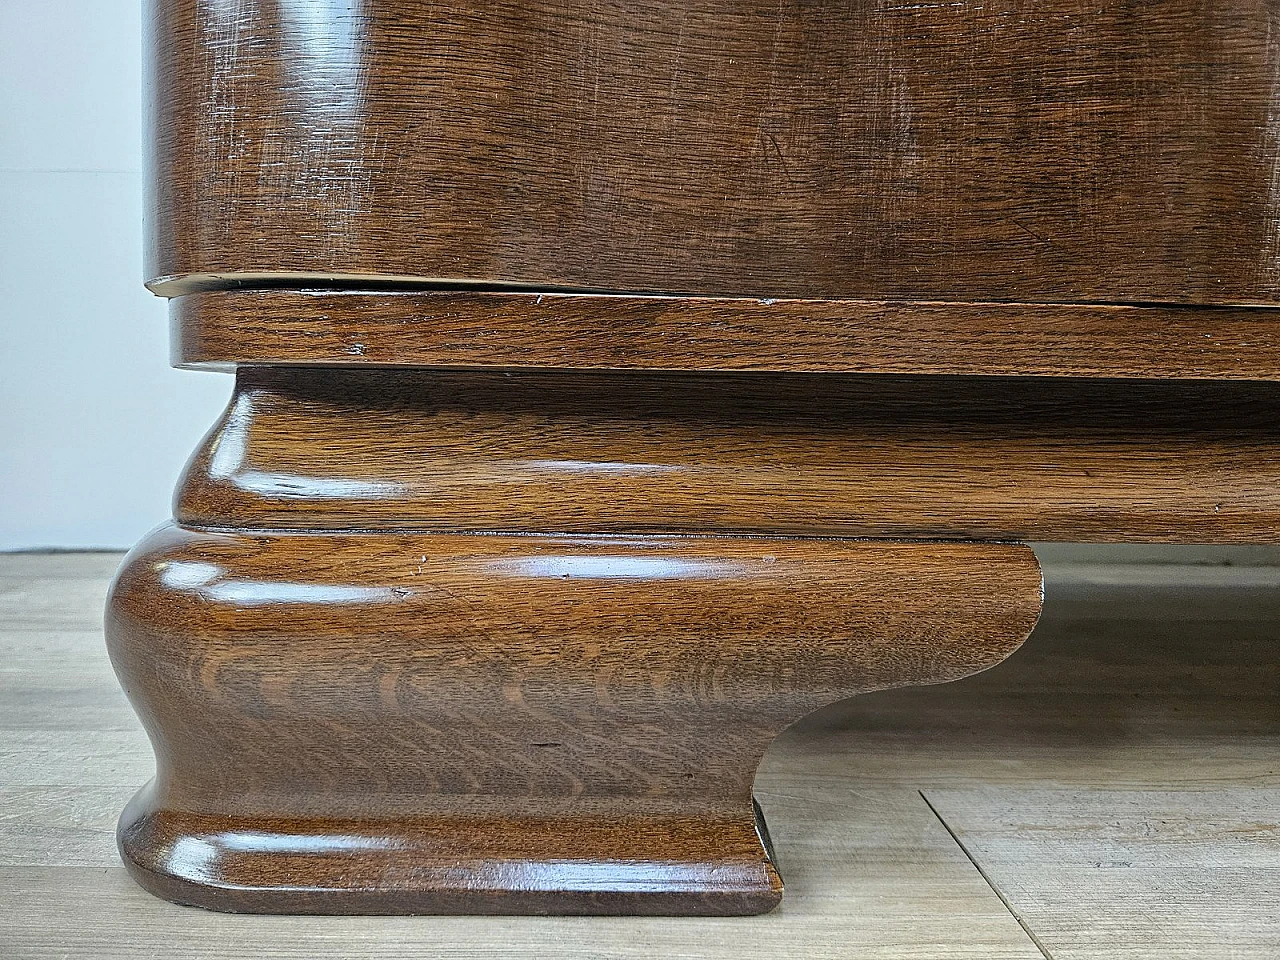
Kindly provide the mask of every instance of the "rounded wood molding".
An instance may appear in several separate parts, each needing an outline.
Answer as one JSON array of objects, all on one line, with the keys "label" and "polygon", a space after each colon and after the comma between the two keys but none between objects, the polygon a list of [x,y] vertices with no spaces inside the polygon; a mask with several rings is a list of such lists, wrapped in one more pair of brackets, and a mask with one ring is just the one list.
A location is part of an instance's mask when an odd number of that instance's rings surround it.
[{"label": "rounded wood molding", "polygon": [[192,459],[178,490],[174,513],[182,524],[212,528],[720,534],[1088,541],[1273,542],[1280,536],[1280,385],[1268,384],[754,374],[658,374],[552,371],[518,373],[364,368],[242,368],[229,407]]}]

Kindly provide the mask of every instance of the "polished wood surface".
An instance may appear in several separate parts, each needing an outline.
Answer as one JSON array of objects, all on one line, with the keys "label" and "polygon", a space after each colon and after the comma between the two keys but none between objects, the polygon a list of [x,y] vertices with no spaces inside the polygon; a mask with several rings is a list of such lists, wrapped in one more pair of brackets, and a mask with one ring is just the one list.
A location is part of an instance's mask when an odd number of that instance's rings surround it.
[{"label": "polished wood surface", "polygon": [[156,749],[157,777],[124,812],[119,838],[127,866],[145,887],[177,902],[252,912],[754,913],[776,905],[782,888],[751,798],[756,768],[773,737],[801,716],[836,700],[870,690],[955,679],[991,666],[1016,649],[1036,621],[1042,592],[1038,563],[1027,547],[769,538],[659,538],[199,532],[169,526],[151,535],[126,559],[109,599],[106,632],[112,662]]},{"label": "polished wood surface", "polygon": [[226,413],[195,455],[179,487],[175,514],[184,525],[211,527],[579,532],[724,533],[1085,541],[1276,542],[1280,535],[1280,385],[899,377],[485,372],[243,367]]},{"label": "polished wood surface", "polygon": [[1030,376],[1257,380],[1280,380],[1280,313],[1266,309],[991,303],[986,304],[655,297],[464,291],[388,290],[347,291],[273,288],[194,293],[171,301],[173,362],[186,367],[222,367],[245,363],[600,369],[746,370]]},{"label": "polished wood surface", "polygon": [[240,4],[156,0],[151,14],[151,285],[161,294],[309,277],[360,285],[373,279],[727,296],[1244,304],[1280,304],[1277,219],[1276,10],[1268,0],[968,0],[947,4],[853,4],[831,0],[508,0],[490,5],[409,0]]},{"label": "polished wood surface", "polygon": [[1276,540],[1280,390],[1280,377],[1280,290],[1276,19],[1268,0],[1002,0],[895,6],[788,0],[565,0],[240,4],[157,0],[150,10],[150,288],[173,299],[174,359],[185,366],[241,366],[235,397],[180,482],[173,525],[150,535],[126,561],[107,608],[112,661],[156,748],[157,777],[125,810],[118,833],[125,861],[144,887],[178,902],[254,912],[757,913],[777,904],[782,888],[751,787],[764,749],[783,728],[817,707],[866,691],[963,677],[1004,659],[1032,629],[1041,601],[1038,566],[1027,548],[966,539]]}]

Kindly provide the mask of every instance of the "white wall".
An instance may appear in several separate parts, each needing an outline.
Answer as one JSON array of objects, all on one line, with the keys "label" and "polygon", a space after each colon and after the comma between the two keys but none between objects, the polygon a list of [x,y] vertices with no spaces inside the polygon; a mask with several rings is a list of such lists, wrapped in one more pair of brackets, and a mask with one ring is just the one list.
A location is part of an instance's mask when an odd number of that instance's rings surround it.
[{"label": "white wall", "polygon": [[230,376],[169,370],[165,306],[142,288],[141,189],[141,3],[137,0],[0,0],[0,337],[0,549],[127,546],[169,515],[172,489],[182,464],[227,401]]}]

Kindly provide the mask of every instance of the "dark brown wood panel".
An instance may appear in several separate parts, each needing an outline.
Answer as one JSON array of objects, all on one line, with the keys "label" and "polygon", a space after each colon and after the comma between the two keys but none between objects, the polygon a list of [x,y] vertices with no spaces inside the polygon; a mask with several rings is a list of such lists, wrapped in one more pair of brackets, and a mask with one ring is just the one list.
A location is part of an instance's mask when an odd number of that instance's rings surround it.
[{"label": "dark brown wood panel", "polygon": [[152,16],[150,97],[153,105],[149,277],[158,293],[310,276],[769,297],[1280,304],[1280,126],[1274,106],[1280,66],[1280,7],[1267,0],[974,0],[932,4],[835,0],[504,0],[488,3],[369,0],[356,4],[156,0]]},{"label": "dark brown wood panel", "polygon": [[119,839],[126,863],[143,886],[171,899],[220,909],[262,912],[755,913],[777,904],[782,886],[751,804],[755,770],[773,737],[799,717],[836,700],[870,690],[955,679],[996,664],[1018,648],[1039,615],[1042,582],[1035,556],[1022,546],[729,538],[203,533],[168,527],[154,533],[129,556],[113,587],[105,629],[112,661],[157,750],[157,777],[123,814]]},{"label": "dark brown wood panel", "polygon": [[1280,385],[898,377],[423,372],[410,370],[245,368],[227,413],[196,454],[179,488],[175,514],[184,523],[206,527],[722,533],[1089,541],[1275,542],[1280,536]]},{"label": "dark brown wood panel", "polygon": [[1274,309],[1150,307],[997,303],[980,304],[720,298],[688,298],[481,292],[270,290],[203,291],[171,302],[173,362],[188,367],[246,364],[315,364],[606,369],[743,370],[1184,379],[1280,380],[1280,312]]}]

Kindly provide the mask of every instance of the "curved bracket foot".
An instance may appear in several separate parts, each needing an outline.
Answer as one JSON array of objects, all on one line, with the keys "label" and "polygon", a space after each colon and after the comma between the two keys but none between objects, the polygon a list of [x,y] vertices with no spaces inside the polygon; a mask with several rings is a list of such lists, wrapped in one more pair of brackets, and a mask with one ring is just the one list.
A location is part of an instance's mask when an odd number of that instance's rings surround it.
[{"label": "curved bracket foot", "polygon": [[167,527],[145,540],[127,559],[109,601],[107,632],[112,661],[155,746],[158,775],[123,814],[118,840],[138,882],[167,899],[221,910],[302,913],[520,913],[749,914],[777,905],[782,887],[751,799],[755,770],[770,742],[789,724],[823,705],[870,690],[956,679],[996,664],[1019,646],[1038,616],[1042,582],[1031,550],[1012,545],[722,537],[698,538],[377,533],[217,533]]}]

